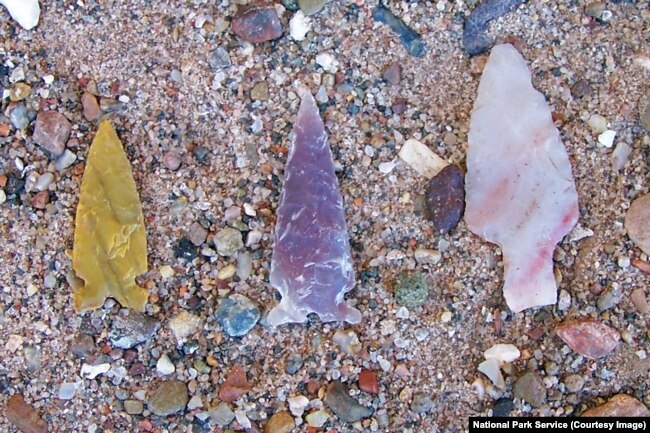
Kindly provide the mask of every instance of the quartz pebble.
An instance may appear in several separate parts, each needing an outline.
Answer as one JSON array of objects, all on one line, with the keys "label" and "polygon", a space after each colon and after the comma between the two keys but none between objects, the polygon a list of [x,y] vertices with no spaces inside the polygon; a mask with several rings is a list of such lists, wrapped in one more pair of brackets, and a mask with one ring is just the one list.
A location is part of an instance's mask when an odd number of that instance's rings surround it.
[{"label": "quartz pebble", "polygon": [[650,215],[650,194],[647,194],[634,200],[627,212],[625,219],[625,227],[630,238],[644,253],[650,255],[650,227],[647,222]]},{"label": "quartz pebble", "polygon": [[84,364],[83,363],[80,373],[81,376],[91,380],[95,378],[99,375],[107,373],[111,367],[109,363],[104,363],[96,365]]},{"label": "quartz pebble", "polygon": [[430,412],[433,408],[433,402],[432,398],[428,395],[423,393],[418,393],[414,395],[410,405],[410,410],[414,412],[419,414],[426,413]]},{"label": "quartz pebble", "polygon": [[71,151],[67,149],[54,161],[54,166],[57,171],[62,171],[71,166],[75,162],[77,158],[76,154]]},{"label": "quartz pebble", "polygon": [[184,410],[189,400],[187,385],[181,381],[175,380],[169,380],[161,382],[153,387],[148,394],[147,406],[150,411],[159,416],[168,416]]},{"label": "quartz pebble", "polygon": [[510,363],[514,361],[520,357],[520,352],[514,345],[510,344],[495,344],[485,351],[484,354],[485,359],[496,359],[500,363]]},{"label": "quartz pebble", "polygon": [[293,418],[289,413],[285,411],[281,411],[274,414],[268,421],[264,427],[264,433],[291,433],[295,426],[295,422]]},{"label": "quartz pebble", "polygon": [[305,417],[307,423],[309,427],[319,428],[323,427],[329,418],[328,413],[321,409],[310,413]]},{"label": "quartz pebble", "polygon": [[216,318],[221,324],[228,335],[235,337],[246,335],[255,325],[260,318],[261,314],[258,307],[248,298],[239,294],[233,294],[228,298],[224,299],[221,303],[216,313]]},{"label": "quartz pebble", "polygon": [[255,43],[261,43],[273,40],[282,36],[282,26],[279,18],[273,5],[262,1],[256,1],[246,5],[240,6],[231,22],[231,27],[234,33],[239,37],[248,42]]},{"label": "quartz pebble", "polygon": [[598,142],[604,146],[608,148],[612,148],[616,135],[616,131],[608,130],[598,136]]},{"label": "quartz pebble", "polygon": [[179,344],[183,342],[188,337],[194,334],[197,330],[201,322],[200,317],[185,311],[181,311],[169,321],[169,326]]},{"label": "quartz pebble", "polygon": [[250,390],[250,386],[246,377],[246,373],[241,365],[235,364],[231,369],[224,383],[219,390],[219,397],[222,401],[230,403],[236,401]]},{"label": "quartz pebble", "polygon": [[174,365],[166,354],[163,354],[158,360],[156,364],[156,369],[160,374],[165,375],[169,375],[171,374],[176,370]]},{"label": "quartz pebble", "polygon": [[38,413],[33,406],[26,402],[24,398],[21,394],[15,394],[7,400],[5,416],[7,420],[23,433],[48,433],[48,425],[46,421],[40,417]]},{"label": "quartz pebble", "polygon": [[513,387],[513,393],[514,397],[525,401],[535,407],[540,407],[546,401],[547,395],[546,389],[541,379],[537,373],[530,371],[528,371],[518,378]]},{"label": "quartz pebble", "polygon": [[607,131],[607,127],[608,123],[605,117],[601,115],[597,114],[592,114],[587,122],[588,125],[591,129],[594,134],[601,134]]},{"label": "quartz pebble", "polygon": [[228,226],[217,233],[214,237],[213,241],[218,253],[223,256],[233,256],[244,247],[241,232]]},{"label": "quartz pebble", "polygon": [[403,145],[398,155],[402,160],[422,176],[430,179],[440,172],[444,168],[449,165],[449,164],[432,151],[424,144],[414,139],[408,139]]},{"label": "quartz pebble", "polygon": [[361,405],[353,398],[348,395],[347,390],[344,384],[338,381],[333,381],[328,387],[324,399],[325,404],[342,420],[346,422],[352,423],[368,417],[372,414],[372,409]]},{"label": "quartz pebble", "polygon": [[586,411],[580,416],[585,417],[646,417],[650,416],[650,411],[642,402],[631,396],[624,394],[619,394],[610,398],[606,403]]},{"label": "quartz pebble", "polygon": [[290,27],[290,34],[293,39],[297,41],[302,41],[311,28],[311,19],[305,16],[304,11],[300,10],[295,13],[295,14],[290,21],[289,25]]},{"label": "quartz pebble", "polygon": [[339,330],[333,335],[332,341],[340,347],[346,354],[351,355],[357,354],[361,349],[361,345],[357,335],[354,331],[350,330]]},{"label": "quartz pebble", "polygon": [[306,397],[301,395],[299,396],[289,397],[287,400],[290,410],[291,414],[296,417],[302,417],[305,409],[309,404],[309,399]]},{"label": "quartz pebble", "polygon": [[601,358],[606,356],[615,349],[620,338],[620,334],[615,330],[602,323],[589,320],[571,320],[558,325],[556,329],[557,334],[571,349],[588,358],[594,359]]},{"label": "quartz pebble", "polygon": [[187,409],[191,411],[192,410],[200,408],[204,407],[203,406],[203,402],[200,395],[194,395],[189,401],[187,405]]},{"label": "quartz pebble", "polygon": [[501,389],[505,388],[505,381],[502,374],[500,369],[501,363],[497,359],[493,358],[489,358],[484,361],[480,363],[478,367],[478,371],[482,373],[489,378],[492,383],[497,387]]},{"label": "quartz pebble", "polygon": [[36,143],[55,157],[60,155],[64,152],[66,143],[70,135],[71,129],[71,125],[64,115],[55,111],[41,111],[37,117],[34,129],[33,139]]},{"label": "quartz pebble", "polygon": [[414,257],[416,261],[420,264],[435,264],[439,263],[442,257],[441,253],[435,250],[425,249],[421,248],[417,248],[414,252]]},{"label": "quartz pebble", "polygon": [[433,223],[436,230],[439,234],[446,234],[455,228],[458,224],[463,214],[465,203],[465,191],[464,174],[456,165],[452,164],[445,167],[430,179],[427,190],[427,216]]},{"label": "quartz pebble", "polygon": [[77,387],[78,386],[74,383],[64,382],[59,387],[58,394],[58,398],[62,400],[69,400],[73,398],[76,393]]}]

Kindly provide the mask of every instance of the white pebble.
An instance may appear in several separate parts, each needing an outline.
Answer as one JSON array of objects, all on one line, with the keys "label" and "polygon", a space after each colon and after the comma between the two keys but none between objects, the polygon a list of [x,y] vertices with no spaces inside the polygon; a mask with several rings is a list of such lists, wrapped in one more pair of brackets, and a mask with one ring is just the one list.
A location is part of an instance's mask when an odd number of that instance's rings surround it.
[{"label": "white pebble", "polygon": [[326,71],[334,74],[337,70],[337,62],[335,58],[330,53],[325,52],[319,53],[316,57],[316,63],[322,67]]},{"label": "white pebble", "polygon": [[40,6],[38,0],[0,0],[0,1],[7,9],[12,18],[18,22],[21,26],[27,30],[30,30],[38,24],[40,15]]},{"label": "white pebble", "polygon": [[437,264],[441,259],[441,255],[439,251],[429,249],[417,248],[414,253],[414,257],[416,261],[420,264]]},{"label": "white pebble", "polygon": [[251,423],[245,412],[241,410],[236,410],[235,413],[235,417],[238,423],[245,429],[250,429],[251,427]]},{"label": "white pebble", "polygon": [[130,97],[126,95],[120,95],[118,98],[119,101],[123,103],[129,103],[130,101]]},{"label": "white pebble", "polygon": [[587,122],[589,126],[594,134],[600,134],[606,131],[608,122],[604,117],[598,114],[592,114]]},{"label": "white pebble", "polygon": [[571,305],[571,297],[569,293],[565,290],[563,288],[560,292],[558,300],[558,310],[561,311],[566,311]]},{"label": "white pebble", "polygon": [[614,168],[616,171],[620,171],[625,165],[631,153],[632,149],[628,144],[623,142],[619,142],[616,147],[611,156]]},{"label": "white pebble", "polygon": [[198,395],[194,395],[189,401],[187,405],[187,409],[190,410],[203,407],[203,403],[201,397]]},{"label": "white pebble", "polygon": [[176,370],[174,365],[166,354],[163,354],[158,360],[156,366],[157,371],[163,375],[167,375],[171,374]]},{"label": "white pebble", "polygon": [[174,269],[170,266],[169,265],[165,265],[160,268],[160,273],[162,278],[165,279],[172,277],[175,273]]},{"label": "white pebble", "polygon": [[618,259],[618,266],[624,269],[629,267],[631,263],[630,257],[626,256],[620,256]]},{"label": "white pebble", "polygon": [[520,352],[514,345],[510,344],[495,344],[484,352],[485,359],[492,359],[496,360],[499,364],[512,362],[520,357]]},{"label": "white pebble", "polygon": [[59,388],[58,394],[58,398],[62,400],[69,400],[73,398],[76,392],[77,388],[76,384],[74,383],[62,383]]},{"label": "white pebble", "polygon": [[49,85],[53,83],[54,81],[54,76],[50,74],[51,75],[47,75],[43,76],[43,80],[45,84]]},{"label": "white pebble", "polygon": [[613,144],[616,135],[616,131],[611,130],[607,130],[598,136],[598,139],[599,143],[608,148],[611,148]]},{"label": "white pebble", "polygon": [[6,199],[6,194],[4,190],[0,189],[0,205],[4,203],[5,203]]},{"label": "white pebble", "polygon": [[81,368],[81,376],[82,376],[88,379],[93,379],[99,375],[108,372],[110,369],[110,363],[103,363],[98,365],[83,364]]},{"label": "white pebble", "polygon": [[298,10],[295,15],[291,19],[289,24],[290,28],[290,34],[293,39],[299,41],[303,40],[311,28],[311,19],[305,16],[304,12],[302,10]]},{"label": "white pebble", "polygon": [[48,189],[49,185],[53,182],[54,178],[53,174],[49,172],[45,173],[39,177],[34,187],[36,191],[44,191]]},{"label": "white pebble", "polygon": [[296,417],[302,417],[305,409],[309,404],[309,399],[304,396],[300,395],[300,396],[289,397],[287,400],[291,414]]},{"label": "white pebble", "polygon": [[354,331],[350,330],[339,330],[333,335],[332,341],[336,344],[346,353],[350,355],[353,355],[361,351],[361,345],[357,335]]},{"label": "white pebble", "polygon": [[30,283],[27,287],[27,294],[29,298],[38,292],[38,287],[33,284]]},{"label": "white pebble", "polygon": [[327,422],[329,417],[327,413],[322,409],[317,411],[309,413],[306,417],[307,424],[311,427],[321,428]]},{"label": "white pebble", "polygon": [[405,307],[403,306],[399,308],[396,313],[396,317],[400,318],[401,319],[408,319],[410,314],[408,309]]},{"label": "white pebble", "polygon": [[478,367],[479,371],[487,376],[493,384],[499,388],[503,389],[505,386],[505,381],[499,367],[499,361],[493,358],[489,358],[482,362]]},{"label": "white pebble", "polygon": [[381,173],[386,174],[390,173],[395,167],[395,163],[391,161],[392,162],[384,162],[379,164],[378,168]]},{"label": "white pebble", "polygon": [[402,160],[422,176],[427,178],[431,178],[449,164],[432,151],[425,145],[417,140],[413,139],[409,139],[403,145],[398,155]]},{"label": "white pebble", "polygon": [[443,323],[447,323],[451,321],[452,317],[453,317],[451,312],[450,311],[446,311],[441,314],[441,320]]},{"label": "white pebble", "polygon": [[62,171],[72,165],[76,161],[77,157],[74,153],[67,149],[66,149],[63,154],[56,159],[54,163],[54,167],[55,167],[57,171]]}]

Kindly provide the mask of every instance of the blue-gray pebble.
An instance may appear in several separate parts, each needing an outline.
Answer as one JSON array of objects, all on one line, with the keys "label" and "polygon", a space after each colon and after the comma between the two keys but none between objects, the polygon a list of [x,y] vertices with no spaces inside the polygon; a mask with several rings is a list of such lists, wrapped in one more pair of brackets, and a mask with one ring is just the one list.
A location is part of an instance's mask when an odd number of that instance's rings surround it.
[{"label": "blue-gray pebble", "polygon": [[261,313],[257,306],[251,300],[244,296],[239,294],[233,294],[228,298],[223,300],[216,313],[216,317],[228,335],[235,337],[243,336],[247,334],[255,325],[259,321]]}]

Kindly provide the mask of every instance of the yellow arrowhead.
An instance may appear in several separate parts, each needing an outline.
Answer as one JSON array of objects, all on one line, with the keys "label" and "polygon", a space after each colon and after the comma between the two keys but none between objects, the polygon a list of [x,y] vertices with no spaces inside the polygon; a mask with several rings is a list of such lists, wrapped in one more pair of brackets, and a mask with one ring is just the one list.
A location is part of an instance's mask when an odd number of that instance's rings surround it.
[{"label": "yellow arrowhead", "polygon": [[84,280],[85,285],[74,293],[75,306],[80,312],[101,307],[107,297],[113,297],[123,306],[143,311],[148,297],[147,290],[135,284],[135,277],[147,271],[146,235],[141,205],[129,162],[118,137],[111,123],[105,120],[100,123],[98,131],[92,143],[87,160],[80,193],[80,199],[77,209],[73,251],[73,267],[77,275]]}]

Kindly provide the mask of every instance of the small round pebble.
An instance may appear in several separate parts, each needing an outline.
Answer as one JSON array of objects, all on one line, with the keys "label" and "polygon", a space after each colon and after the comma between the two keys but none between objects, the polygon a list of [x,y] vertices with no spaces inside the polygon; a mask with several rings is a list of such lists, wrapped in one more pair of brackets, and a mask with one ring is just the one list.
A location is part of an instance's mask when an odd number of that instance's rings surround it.
[{"label": "small round pebble", "polygon": [[233,256],[244,247],[241,232],[230,227],[226,227],[216,234],[213,241],[219,255],[226,256]]},{"label": "small round pebble", "polygon": [[429,292],[429,288],[424,276],[421,272],[415,272],[413,273],[402,273],[397,279],[395,289],[395,294],[398,304],[409,307],[414,306],[418,306],[424,303],[428,296]]},{"label": "small round pebble", "polygon": [[162,381],[149,392],[147,404],[149,410],[159,416],[167,416],[184,410],[189,400],[188,389],[186,384],[177,380]]},{"label": "small round pebble", "polygon": [[163,156],[163,165],[170,170],[175,171],[179,169],[182,161],[180,156],[177,152],[173,151],[167,151]]},{"label": "small round pebble", "polygon": [[295,426],[295,422],[293,418],[289,413],[285,411],[281,411],[276,413],[272,416],[264,427],[264,433],[291,433]]},{"label": "small round pebble", "polygon": [[253,328],[260,318],[261,314],[259,308],[248,298],[240,294],[233,294],[228,298],[223,300],[216,313],[216,317],[223,327],[226,333],[231,336],[236,337],[245,335]]}]

